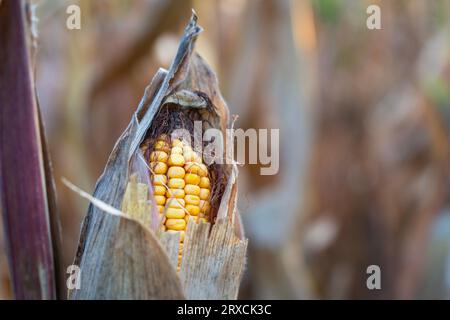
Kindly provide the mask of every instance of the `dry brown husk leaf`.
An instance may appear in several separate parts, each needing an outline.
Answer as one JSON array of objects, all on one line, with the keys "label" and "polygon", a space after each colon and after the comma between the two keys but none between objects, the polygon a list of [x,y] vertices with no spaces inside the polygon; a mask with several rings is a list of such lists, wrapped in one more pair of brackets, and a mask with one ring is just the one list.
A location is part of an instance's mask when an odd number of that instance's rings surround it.
[{"label": "dry brown husk leaf", "polygon": [[[91,204],[84,220],[74,264],[80,267],[81,273],[80,289],[68,291],[70,299],[236,299],[244,268],[247,244],[236,208],[238,170],[235,164],[223,164],[221,169],[226,178],[220,204],[216,212],[214,224],[189,222],[185,236],[182,262],[180,272],[176,272],[179,240],[178,235],[155,231],[145,219],[124,217],[110,214]],[[158,112],[165,103],[176,103],[185,110],[195,109],[201,116],[205,126],[210,126],[225,131],[229,126],[229,110],[220,94],[216,76],[199,55],[193,52],[196,37],[202,30],[197,24],[197,16],[193,14],[181,40],[176,56],[168,72],[160,68],[147,88],[139,106],[127,128],[115,145],[102,175],[96,185],[93,197],[134,217],[136,213],[142,214],[144,206],[137,197],[129,197],[129,190],[142,190],[142,184],[136,177],[132,163]],[[154,205],[151,216],[157,216]],[[126,187],[128,193],[124,202]]]}]

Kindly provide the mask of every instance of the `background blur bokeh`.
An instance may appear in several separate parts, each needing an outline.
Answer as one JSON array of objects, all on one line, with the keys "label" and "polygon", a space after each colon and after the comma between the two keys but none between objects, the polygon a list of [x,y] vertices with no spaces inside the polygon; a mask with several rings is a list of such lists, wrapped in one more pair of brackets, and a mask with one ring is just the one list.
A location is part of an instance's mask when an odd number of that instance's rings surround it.
[{"label": "background blur bokeh", "polygon": [[[241,298],[450,298],[449,132],[450,128],[450,0],[347,0],[219,0],[211,1],[189,0],[36,0],[39,32],[39,46],[36,71],[37,89],[52,157],[63,231],[64,264],[71,264],[77,244],[81,221],[89,204],[61,184],[61,177],[66,177],[85,190],[92,191],[115,142],[128,123],[148,83],[159,67],[168,68],[192,7],[198,12],[200,25],[206,30],[198,38],[197,49],[218,73],[223,94],[233,114],[239,115],[236,128],[280,128],[280,172],[274,176],[260,176],[258,164],[241,166],[239,204],[249,242],[248,265],[241,288]],[[6,257],[0,239],[0,298],[10,298]],[[82,30],[68,30],[66,9],[72,3],[81,7]],[[366,9],[372,3],[381,7],[382,30],[368,30]],[[382,290],[367,290],[367,267],[373,264],[381,266]]]}]

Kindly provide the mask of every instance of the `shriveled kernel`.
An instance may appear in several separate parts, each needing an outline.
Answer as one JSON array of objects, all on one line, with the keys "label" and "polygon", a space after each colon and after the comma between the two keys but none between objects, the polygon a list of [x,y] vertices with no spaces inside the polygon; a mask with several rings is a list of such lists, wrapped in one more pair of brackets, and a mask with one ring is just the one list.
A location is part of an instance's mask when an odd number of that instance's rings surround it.
[{"label": "shriveled kernel", "polygon": [[166,152],[162,151],[153,151],[150,156],[151,163],[152,162],[157,162],[155,161],[163,162],[167,162],[168,158],[168,154]]},{"label": "shriveled kernel", "polygon": [[186,209],[189,213],[189,214],[193,216],[197,216],[200,212],[200,208],[198,206],[192,205],[186,205]]},{"label": "shriveled kernel", "polygon": [[172,147],[183,147],[183,142],[179,139],[173,139],[172,142]]},{"label": "shriveled kernel", "polygon": [[185,171],[183,167],[175,166],[171,166],[173,167],[170,167],[167,173],[167,176],[170,178],[181,178],[181,179],[185,177]]},{"label": "shriveled kernel", "polygon": [[158,174],[153,176],[153,184],[159,186],[163,186],[167,183],[167,179],[166,175]]},{"label": "shriveled kernel", "polygon": [[169,207],[176,208],[180,208],[185,207],[185,201],[184,199],[170,198],[166,200],[166,204],[167,203]]},{"label": "shriveled kernel", "polygon": [[164,205],[166,200],[166,197],[164,196],[159,195],[155,195],[155,200],[158,206],[159,205]]},{"label": "shriveled kernel", "polygon": [[185,160],[183,156],[184,155],[178,154],[171,154],[169,158],[168,163],[171,166],[182,166],[185,164]]},{"label": "shriveled kernel", "polygon": [[168,189],[166,192],[166,197],[171,198],[183,198],[185,197],[185,193],[184,189]]},{"label": "shriveled kernel", "polygon": [[199,186],[190,184],[187,184],[184,188],[186,194],[192,195],[196,195],[199,196],[201,191]]},{"label": "shriveled kernel", "polygon": [[182,148],[177,146],[178,147],[172,147],[171,152],[171,154],[178,154],[182,155],[183,154],[183,150]]},{"label": "shriveled kernel", "polygon": [[201,200],[208,200],[210,195],[210,191],[209,189],[201,188],[200,191],[199,195]]},{"label": "shriveled kernel", "polygon": [[166,173],[168,168],[166,163],[160,161],[158,162],[152,162],[150,163],[150,167],[155,174],[164,174]]},{"label": "shriveled kernel", "polygon": [[180,208],[170,208],[170,207],[166,209],[166,213],[165,214],[168,220],[167,219],[166,224],[171,219],[182,219],[184,218],[186,214],[184,210]]},{"label": "shriveled kernel", "polygon": [[180,189],[181,189],[185,187],[185,181],[183,179],[177,178],[173,178],[169,180],[168,185],[169,188]]},{"label": "shriveled kernel", "polygon": [[168,229],[182,231],[180,230],[185,230],[186,226],[186,221],[183,219],[167,219],[167,220],[165,224]]},{"label": "shriveled kernel", "polygon": [[200,188],[205,188],[209,189],[210,187],[210,181],[208,177],[201,177],[200,180],[199,184]]},{"label": "shriveled kernel", "polygon": [[184,178],[186,183],[187,184],[198,185],[200,182],[200,178],[197,174],[189,173],[187,174],[186,174]]},{"label": "shriveled kernel", "polygon": [[164,133],[162,134],[158,137],[158,140],[161,140],[166,141],[168,138],[167,134]]},{"label": "shriveled kernel", "polygon": [[154,190],[154,194],[157,195],[165,195],[166,193],[166,188],[163,186],[159,185],[155,185],[154,187],[153,185]]},{"label": "shriveled kernel", "polygon": [[184,199],[186,203],[186,204],[197,205],[197,207],[200,203],[200,197],[195,195],[186,195]]},{"label": "shriveled kernel", "polygon": [[184,158],[185,162],[194,162],[195,160],[195,153],[192,151],[184,153]]}]

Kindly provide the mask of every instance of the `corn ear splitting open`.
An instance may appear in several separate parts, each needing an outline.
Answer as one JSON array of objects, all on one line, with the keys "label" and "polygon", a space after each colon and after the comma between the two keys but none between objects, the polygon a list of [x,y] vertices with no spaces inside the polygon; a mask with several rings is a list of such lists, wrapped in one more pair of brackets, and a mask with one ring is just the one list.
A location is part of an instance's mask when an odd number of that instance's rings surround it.
[{"label": "corn ear splitting open", "polygon": [[153,149],[150,155],[150,168],[152,185],[154,189],[154,195],[160,218],[162,231],[175,232],[180,232],[180,245],[178,259],[178,268],[180,267],[183,249],[184,235],[190,217],[195,221],[201,221],[208,222],[209,219],[211,186],[208,169],[204,163],[203,165],[202,157],[189,146],[178,139],[171,139],[166,135],[160,135],[154,144]]}]

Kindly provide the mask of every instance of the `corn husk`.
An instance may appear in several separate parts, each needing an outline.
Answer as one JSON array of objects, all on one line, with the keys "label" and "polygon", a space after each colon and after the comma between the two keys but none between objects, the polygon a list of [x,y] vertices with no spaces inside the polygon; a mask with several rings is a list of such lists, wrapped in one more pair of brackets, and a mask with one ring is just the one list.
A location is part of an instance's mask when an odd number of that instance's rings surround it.
[{"label": "corn husk", "polygon": [[157,112],[162,105],[175,102],[184,108],[199,109],[206,124],[224,131],[229,125],[228,109],[220,94],[215,74],[198,54],[194,53],[195,40],[202,29],[197,24],[197,18],[194,13],[181,40],[176,56],[169,70],[160,69],[153,78],[127,128],[117,142],[110,156],[103,174],[98,181],[93,194],[94,198],[124,212],[124,216],[111,214],[91,203],[82,227],[79,245],[74,264],[79,265],[81,272],[80,289],[69,291],[69,298],[77,299],[236,299],[245,264],[245,255],[247,246],[236,207],[238,170],[235,164],[222,165],[227,181],[214,224],[188,222],[180,271],[176,272],[179,240],[179,235],[161,232],[146,220],[145,210],[151,218],[157,216],[156,207],[148,208],[145,202],[147,192],[152,200],[152,187],[136,178],[140,173],[135,171],[135,163],[140,151],[139,147],[151,125]]}]

